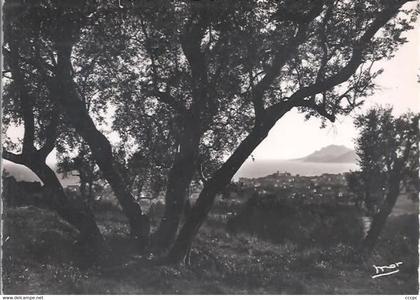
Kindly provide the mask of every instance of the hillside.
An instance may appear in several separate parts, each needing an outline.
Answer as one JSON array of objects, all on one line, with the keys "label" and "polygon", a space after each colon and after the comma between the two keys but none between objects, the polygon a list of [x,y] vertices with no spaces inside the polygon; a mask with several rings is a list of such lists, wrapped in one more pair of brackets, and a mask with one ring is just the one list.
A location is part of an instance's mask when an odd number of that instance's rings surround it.
[{"label": "hillside", "polygon": [[[40,181],[40,179],[28,168],[22,165],[12,163],[8,161],[4,160],[3,161],[3,172],[7,172],[9,176],[13,176],[17,181],[26,181],[31,182],[36,181]],[[73,185],[78,184],[78,177],[74,176],[69,176],[65,178],[60,174],[58,174],[55,169],[55,171],[59,179],[63,186]]]},{"label": "hillside", "polygon": [[3,160],[3,172],[5,172],[9,175],[14,177],[17,181],[26,181],[31,182],[36,181],[40,181],[40,179],[28,168],[22,165],[11,163],[7,161]]},{"label": "hillside", "polygon": [[331,163],[357,163],[357,156],[354,150],[353,150],[341,145],[330,145],[320,149],[320,150],[316,151],[309,155],[300,159],[305,162],[310,162]]},{"label": "hillside", "polygon": [[[302,235],[289,233],[295,228],[311,232],[314,225],[323,221],[312,212],[308,218],[308,211],[300,210],[304,215],[292,217],[286,214],[283,218],[266,218],[288,226],[287,232],[279,232],[289,235],[290,240],[274,242],[257,233],[252,235],[246,231],[236,232],[227,231],[226,207],[219,203],[212,212],[209,219],[200,230],[191,250],[191,266],[163,265],[151,256],[140,256],[130,238],[124,215],[118,209],[96,211],[95,216],[107,243],[108,254],[93,266],[86,265],[83,257],[79,256],[74,230],[54,213],[33,207],[6,208],[4,236],[8,237],[3,249],[3,285],[5,294],[159,294],[418,294],[418,267],[418,219],[416,214],[397,216],[391,216],[371,258],[363,262],[352,257],[353,247],[345,243],[301,243]],[[396,258],[404,262],[400,272],[391,276],[372,279],[374,272],[372,265],[384,262],[394,262]],[[242,206],[233,206],[228,209],[235,214],[242,212]],[[259,213],[256,221],[264,220]],[[346,230],[353,230],[353,226],[346,226]],[[155,215],[152,220],[160,220]]]}]

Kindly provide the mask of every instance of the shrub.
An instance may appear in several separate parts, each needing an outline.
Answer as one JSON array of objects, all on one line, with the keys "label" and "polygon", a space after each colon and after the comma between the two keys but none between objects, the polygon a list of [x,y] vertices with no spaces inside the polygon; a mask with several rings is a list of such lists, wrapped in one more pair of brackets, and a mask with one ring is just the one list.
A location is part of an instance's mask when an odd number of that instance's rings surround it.
[{"label": "shrub", "polygon": [[357,243],[363,237],[363,226],[360,211],[353,207],[341,205],[328,205],[324,204],[320,205],[291,205],[282,203],[271,196],[259,197],[251,197],[239,213],[228,221],[228,230],[234,232],[238,232],[242,231],[254,234],[262,238],[278,243],[288,240],[300,244],[304,244],[313,243],[317,244],[328,245],[340,243],[351,244]]}]

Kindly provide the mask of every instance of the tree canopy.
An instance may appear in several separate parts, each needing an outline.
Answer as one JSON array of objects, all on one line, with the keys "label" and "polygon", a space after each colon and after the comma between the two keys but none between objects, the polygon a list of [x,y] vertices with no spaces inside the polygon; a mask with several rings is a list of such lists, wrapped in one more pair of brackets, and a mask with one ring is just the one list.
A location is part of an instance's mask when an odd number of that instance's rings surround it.
[{"label": "tree canopy", "polygon": [[[128,177],[135,166],[140,172],[158,174],[166,184],[165,212],[159,227],[152,239],[152,244],[163,251],[170,248],[169,257],[176,262],[185,258],[194,237],[212,206],[216,195],[222,191],[246,159],[265,138],[277,121],[295,107],[309,118],[314,117],[334,122],[339,115],[347,115],[375,90],[374,78],[382,72],[374,64],[380,60],[392,57],[400,45],[407,41],[402,34],[412,28],[417,14],[416,10],[405,6],[408,1],[387,0],[355,1],[324,0],[306,1],[221,1],[100,1],[38,1],[8,0],[5,5],[6,28],[4,51],[18,62],[33,91],[39,116],[52,107],[59,111],[64,139],[58,139],[57,148],[71,143],[71,133],[81,137],[88,146],[93,159],[112,188],[129,220],[133,234],[146,247],[149,242],[149,221],[131,193]],[[188,197],[188,188],[196,178],[204,183],[199,197],[180,229],[180,223]],[[99,125],[107,122],[105,115],[113,111],[112,128],[121,138],[123,151],[117,151]],[[19,124],[19,115],[14,113],[18,101],[12,100],[6,102],[6,119]],[[19,83],[19,77],[13,76],[6,90],[13,94],[13,86]],[[50,105],[41,104],[47,98]]]},{"label": "tree canopy", "polygon": [[359,136],[356,142],[356,152],[359,158],[360,171],[351,173],[349,177],[349,186],[367,209],[368,214],[373,217],[373,223],[366,239],[367,246],[371,249],[384,225],[387,217],[391,212],[401,192],[418,196],[420,186],[418,177],[419,167],[419,126],[420,115],[410,112],[397,117],[392,114],[392,108],[375,107],[364,114],[359,115],[355,120],[355,125],[359,130]]}]

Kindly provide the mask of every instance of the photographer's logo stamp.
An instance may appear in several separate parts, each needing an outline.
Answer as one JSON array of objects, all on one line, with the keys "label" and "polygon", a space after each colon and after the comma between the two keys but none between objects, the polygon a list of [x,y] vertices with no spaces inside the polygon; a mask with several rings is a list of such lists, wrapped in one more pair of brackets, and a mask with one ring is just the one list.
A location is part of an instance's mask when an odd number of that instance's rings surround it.
[{"label": "photographer's logo stamp", "polygon": [[373,277],[371,278],[376,278],[384,276],[386,276],[400,272],[399,271],[399,266],[404,263],[401,262],[399,262],[385,266],[379,266],[373,265],[373,266],[375,270],[375,274],[371,276]]}]

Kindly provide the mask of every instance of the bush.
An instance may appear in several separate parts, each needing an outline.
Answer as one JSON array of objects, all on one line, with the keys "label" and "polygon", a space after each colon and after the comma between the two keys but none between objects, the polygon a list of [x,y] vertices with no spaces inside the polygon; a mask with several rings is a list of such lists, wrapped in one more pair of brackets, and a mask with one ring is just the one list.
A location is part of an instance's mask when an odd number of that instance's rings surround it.
[{"label": "bush", "polygon": [[342,205],[305,205],[303,204],[294,206],[277,201],[274,197],[267,196],[265,197],[253,197],[247,202],[239,213],[228,221],[228,230],[235,232],[244,231],[258,236],[276,243],[280,243],[288,240],[300,244],[305,244],[312,243],[326,245],[330,245],[339,243],[352,244],[359,242],[363,236],[363,226],[360,212],[356,208]]}]

